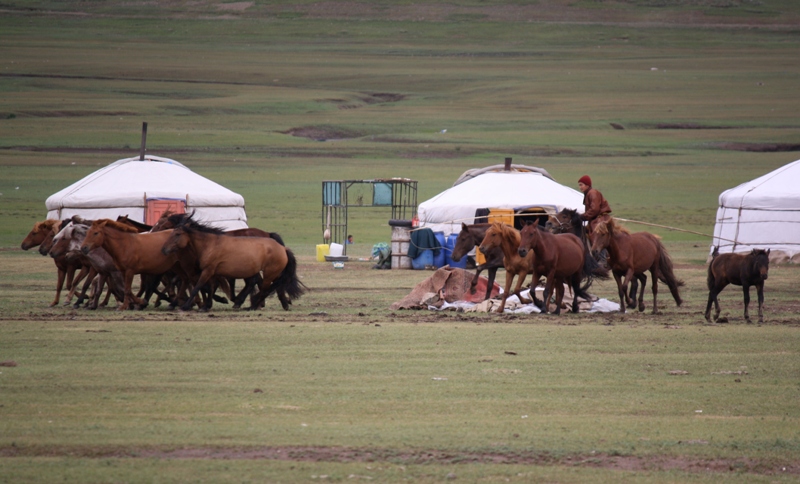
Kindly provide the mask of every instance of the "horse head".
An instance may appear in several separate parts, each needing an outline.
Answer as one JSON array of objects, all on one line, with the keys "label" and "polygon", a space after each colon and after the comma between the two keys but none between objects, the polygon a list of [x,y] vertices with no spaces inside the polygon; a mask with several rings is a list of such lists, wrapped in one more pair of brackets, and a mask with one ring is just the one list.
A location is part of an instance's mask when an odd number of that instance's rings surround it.
[{"label": "horse head", "polygon": [[495,222],[488,228],[484,237],[479,246],[480,251],[485,254],[486,254],[495,248],[501,246],[504,235],[504,225],[499,222]]},{"label": "horse head", "polygon": [[540,240],[539,228],[537,223],[533,222],[526,222],[526,223],[520,232],[520,244],[518,250],[519,256],[525,258],[528,252],[528,251],[536,247]]},{"label": "horse head", "polygon": [[752,274],[762,281],[767,280],[769,267],[769,256],[770,250],[757,249],[753,249],[751,253],[753,259],[752,268]]},{"label": "horse head", "polygon": [[74,223],[70,221],[65,227],[54,236],[52,246],[49,251],[49,255],[54,258],[59,257],[67,252],[72,236]]},{"label": "horse head", "polygon": [[609,222],[601,221],[595,226],[591,235],[591,245],[590,250],[594,258],[597,259],[602,250],[607,249],[609,247],[613,233],[613,222]]},{"label": "horse head", "polygon": [[86,236],[80,248],[81,252],[86,256],[92,250],[103,245],[105,237],[105,230],[107,225],[110,220],[106,219],[102,219],[94,222],[87,231]]},{"label": "horse head", "polygon": [[476,245],[475,240],[466,224],[462,222],[462,228],[458,235],[451,255],[451,259],[456,262],[459,262],[464,255],[465,255]]},{"label": "horse head", "polygon": [[23,250],[27,250],[40,244],[58,221],[58,220],[49,219],[44,221],[36,222],[31,230],[21,243],[21,247]]},{"label": "horse head", "polygon": [[164,244],[161,249],[162,254],[167,255],[186,248],[190,241],[190,234],[192,230],[189,226],[179,226],[174,229],[169,237]]}]

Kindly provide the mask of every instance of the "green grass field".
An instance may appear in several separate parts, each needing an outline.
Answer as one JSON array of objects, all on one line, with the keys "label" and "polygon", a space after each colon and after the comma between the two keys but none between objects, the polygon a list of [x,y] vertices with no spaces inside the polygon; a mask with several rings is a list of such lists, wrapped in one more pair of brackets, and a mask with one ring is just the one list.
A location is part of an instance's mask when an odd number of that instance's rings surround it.
[{"label": "green grass field", "polygon": [[[712,1],[394,2],[45,2],[9,1],[0,6],[0,357],[18,365],[0,368],[0,482],[306,482],[372,480],[379,482],[796,482],[800,473],[797,267],[772,267],[766,287],[766,324],[744,325],[740,289],[730,287],[720,296],[729,325],[705,325],[705,263],[711,240],[699,234],[630,225],[662,236],[685,282],[683,307],[677,308],[661,286],[661,314],[564,315],[550,318],[388,310],[429,272],[372,270],[367,263],[349,263],[343,271],[315,261],[315,245],[321,241],[321,181],[405,176],[419,181],[420,203],[450,186],[463,171],[503,161],[543,167],[566,186],[588,172],[619,217],[711,234],[720,192],[795,160],[800,128],[798,88],[800,8],[790,1]],[[263,312],[237,312],[218,305],[211,314],[177,313],[160,309],[123,313],[50,308],[56,278],[50,259],[17,249],[23,237],[45,214],[46,197],[114,160],[138,155],[142,121],[148,123],[148,153],[169,157],[245,196],[249,225],[279,232],[299,257],[301,278],[312,289],[286,313],[270,298]],[[389,214],[377,208],[350,212],[351,256],[368,256],[372,245],[390,239]],[[600,297],[617,298],[613,281],[592,287]],[[313,138],[291,135],[297,129],[315,133]]]}]

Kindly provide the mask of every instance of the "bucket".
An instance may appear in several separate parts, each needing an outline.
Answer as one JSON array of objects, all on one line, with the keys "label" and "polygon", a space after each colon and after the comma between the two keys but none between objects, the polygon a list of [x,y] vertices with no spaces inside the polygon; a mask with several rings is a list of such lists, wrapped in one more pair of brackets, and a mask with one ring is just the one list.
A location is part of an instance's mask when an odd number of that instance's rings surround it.
[{"label": "bucket", "polygon": [[446,244],[446,264],[450,265],[450,267],[466,269],[467,257],[462,257],[460,261],[456,262],[451,259],[451,255],[458,237],[458,233],[452,233],[447,237]]},{"label": "bucket", "polygon": [[344,247],[340,244],[336,243],[331,243],[330,246],[328,255],[335,257],[337,257],[342,256],[343,248]]},{"label": "bucket", "polygon": [[401,226],[392,226],[391,247],[391,269],[411,269],[411,259],[407,256],[410,244],[410,226]]},{"label": "bucket", "polygon": [[439,246],[438,255],[433,255],[433,265],[437,268],[442,268],[446,263],[446,239],[443,232],[434,232],[434,234]]},{"label": "bucket", "polygon": [[328,244],[318,244],[320,245],[316,245],[316,260],[319,262],[324,262],[325,260],[324,256],[329,255],[329,250],[330,248]]},{"label": "bucket", "polygon": [[434,258],[432,250],[423,250],[418,256],[411,261],[411,265],[413,269],[418,270],[422,270],[426,268],[426,266],[430,266],[434,265]]}]

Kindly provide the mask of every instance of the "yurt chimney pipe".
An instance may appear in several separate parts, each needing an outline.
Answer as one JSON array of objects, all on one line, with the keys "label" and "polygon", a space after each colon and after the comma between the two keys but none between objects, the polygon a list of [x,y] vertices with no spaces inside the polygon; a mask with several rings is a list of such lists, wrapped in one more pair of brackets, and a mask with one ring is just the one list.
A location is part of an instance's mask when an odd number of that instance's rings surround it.
[{"label": "yurt chimney pipe", "polygon": [[511,171],[512,158],[511,157],[507,157],[506,156],[505,161],[504,171]]},{"label": "yurt chimney pipe", "polygon": [[147,124],[147,122],[143,122],[142,127],[142,134],[139,160],[143,162],[145,158],[146,146]]}]

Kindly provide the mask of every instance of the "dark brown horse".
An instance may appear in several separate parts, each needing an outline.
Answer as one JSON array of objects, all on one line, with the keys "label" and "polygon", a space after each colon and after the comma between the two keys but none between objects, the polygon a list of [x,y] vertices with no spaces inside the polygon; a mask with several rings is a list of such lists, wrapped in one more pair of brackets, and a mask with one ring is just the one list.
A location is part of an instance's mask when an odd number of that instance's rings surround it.
[{"label": "dark brown horse", "polygon": [[[647,232],[630,233],[626,228],[617,226],[613,218],[607,222],[600,222],[595,228],[591,249],[593,254],[597,254],[603,249],[607,249],[609,254],[609,264],[618,286],[620,301],[620,312],[625,312],[626,304],[634,304],[633,298],[628,295],[628,284],[634,276],[642,275],[649,270],[651,274],[653,298],[653,315],[658,313],[657,297],[659,280],[667,284],[678,307],[683,303],[679,293],[679,287],[684,285],[683,281],[677,279],[674,274],[672,262],[665,248],[658,237]],[[643,312],[645,308],[643,300],[645,286],[643,282],[639,295],[638,302],[638,310]]]},{"label": "dark brown horse", "polygon": [[708,268],[707,282],[709,290],[709,295],[705,317],[707,321],[711,322],[710,315],[712,303],[716,304],[714,320],[719,323],[720,308],[718,297],[719,293],[729,284],[742,286],[744,297],[744,315],[747,323],[751,323],[749,315],[750,287],[755,286],[757,290],[759,323],[763,323],[763,290],[764,282],[768,276],[770,250],[754,249],[749,253],[745,254],[726,253],[719,256],[717,247],[712,254],[712,260]]},{"label": "dark brown horse", "polygon": [[140,222],[130,219],[127,214],[123,216],[118,216],[116,220],[117,222],[132,226],[132,227],[136,228],[139,233],[150,232],[153,228],[153,226]]},{"label": "dark brown horse", "polygon": [[[452,260],[457,262],[475,247],[479,246],[491,224],[475,224],[469,225],[462,223],[462,227],[457,237],[451,256]],[[475,293],[480,274],[484,270],[488,270],[488,283],[486,293],[484,299],[489,299],[493,288],[497,270],[503,266],[503,253],[502,248],[498,247],[487,254],[484,254],[486,261],[482,264],[476,266],[476,273],[471,283],[471,293]]]},{"label": "dark brown horse", "polygon": [[[524,281],[528,274],[533,274],[530,294],[534,303],[540,307],[542,303],[536,299],[534,290],[539,280],[539,276],[536,272],[534,264],[534,252],[530,252],[523,257],[519,255],[518,250],[520,243],[520,236],[519,231],[512,227],[496,221],[488,228],[479,248],[485,254],[491,253],[494,249],[499,247],[503,252],[506,277],[504,291],[497,312],[501,314],[504,310],[506,301],[510,294],[516,295],[522,302],[527,303],[532,302],[521,297],[521,291]],[[515,275],[518,279],[513,293],[511,289]]]},{"label": "dark brown horse", "polygon": [[[569,285],[573,293],[572,312],[578,312],[578,296],[588,300],[592,298],[585,292],[594,277],[608,278],[607,270],[603,269],[588,253],[584,244],[576,235],[569,233],[554,235],[533,222],[524,226],[520,233],[519,256],[524,257],[530,252],[535,253],[535,263],[536,273],[546,277],[546,284],[543,296],[544,304],[542,310],[545,314],[549,311],[550,296],[556,291],[556,307],[555,314],[560,314],[563,299],[565,283]],[[586,287],[581,287],[581,281],[588,280]]]},{"label": "dark brown horse", "polygon": [[[305,287],[299,280],[296,273],[297,263],[292,252],[272,238],[254,237],[233,237],[195,228],[186,223],[175,228],[169,238],[163,245],[161,250],[163,254],[170,255],[180,251],[191,250],[196,254],[201,274],[182,309],[189,310],[192,302],[206,282],[212,281],[211,293],[215,292],[212,276],[222,276],[228,278],[243,278],[251,284],[259,273],[262,278],[257,297],[252,301],[250,309],[257,309],[272,292],[277,292],[284,310],[288,310],[291,299],[300,297],[304,292]],[[237,298],[235,305],[241,305],[243,301]]]}]

